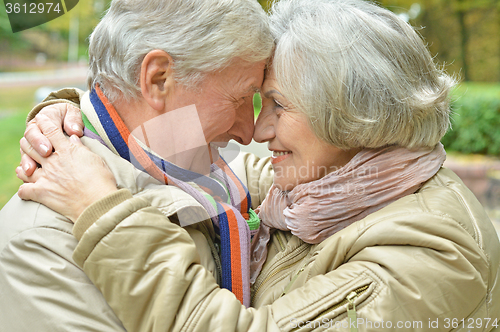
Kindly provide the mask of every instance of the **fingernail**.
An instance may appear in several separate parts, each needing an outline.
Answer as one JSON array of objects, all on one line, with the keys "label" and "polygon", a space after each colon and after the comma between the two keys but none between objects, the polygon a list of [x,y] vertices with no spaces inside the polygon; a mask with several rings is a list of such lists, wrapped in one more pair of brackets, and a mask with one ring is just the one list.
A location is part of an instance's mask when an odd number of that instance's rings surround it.
[{"label": "fingernail", "polygon": [[74,124],[71,128],[76,132],[80,133],[81,131],[80,127],[78,125]]},{"label": "fingernail", "polygon": [[28,171],[30,167],[28,166],[30,165],[23,165],[23,167],[22,167],[25,173]]},{"label": "fingernail", "polygon": [[40,146],[41,149],[44,153],[45,155],[49,150],[49,149],[46,145],[42,144]]}]

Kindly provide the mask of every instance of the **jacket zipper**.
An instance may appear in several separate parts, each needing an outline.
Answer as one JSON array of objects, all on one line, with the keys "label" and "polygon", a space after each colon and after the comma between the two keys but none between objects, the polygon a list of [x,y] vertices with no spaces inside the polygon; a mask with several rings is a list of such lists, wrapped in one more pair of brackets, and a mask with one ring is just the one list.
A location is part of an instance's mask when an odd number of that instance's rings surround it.
[{"label": "jacket zipper", "polygon": [[[253,293],[252,299],[252,303],[254,297],[257,292],[266,281],[271,277],[275,275],[288,267],[289,266],[285,266],[276,271],[271,275],[266,277],[263,281],[257,283],[258,277],[254,285],[254,289],[256,285],[257,287]],[[281,234],[280,232],[276,232],[276,237],[279,243],[281,250],[280,252],[282,252],[286,249],[285,248],[284,244],[281,238]]]},{"label": "jacket zipper", "polygon": [[[358,296],[357,292],[354,291],[349,294],[346,298],[348,302],[347,308],[347,312],[349,320],[350,331],[353,332],[358,332],[357,323],[357,317],[355,305],[354,301],[356,300]],[[351,327],[351,322],[355,322],[353,327]]]},{"label": "jacket zipper", "polygon": [[307,263],[303,265],[292,278],[290,282],[287,285],[284,290],[281,294],[280,297],[284,296],[290,289],[292,285],[298,277],[300,273],[304,271],[306,266],[307,266]]},{"label": "jacket zipper", "polygon": [[[356,322],[353,327],[349,328],[351,332],[358,332],[357,325],[357,315],[355,305],[354,303],[357,298],[368,289],[369,285],[365,285],[356,289],[347,295],[343,300],[332,307],[326,310],[314,319],[315,321],[321,319],[321,317],[325,315],[338,308],[348,304],[347,309],[348,318],[350,319],[349,323],[352,321]],[[290,331],[295,331],[300,328],[296,328]]]},{"label": "jacket zipper", "polygon": [[[268,281],[273,277],[279,273],[299,263],[301,261],[300,260],[290,264],[286,265],[279,268],[269,275],[261,282],[258,285],[255,289],[253,293],[252,300],[253,304],[259,291],[266,283]],[[288,261],[296,257],[306,250],[308,246],[302,246],[296,249],[296,251],[292,257],[286,257]]]}]

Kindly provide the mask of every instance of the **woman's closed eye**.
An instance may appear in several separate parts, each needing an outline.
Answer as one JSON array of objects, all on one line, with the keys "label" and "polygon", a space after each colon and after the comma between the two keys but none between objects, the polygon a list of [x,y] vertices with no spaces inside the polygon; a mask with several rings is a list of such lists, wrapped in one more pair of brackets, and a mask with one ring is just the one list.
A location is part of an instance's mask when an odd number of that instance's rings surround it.
[{"label": "woman's closed eye", "polygon": [[273,97],[273,101],[275,105],[275,108],[280,108],[284,110],[285,108],[285,106],[275,99]]},{"label": "woman's closed eye", "polygon": [[286,112],[287,108],[286,106],[285,106],[281,103],[275,99],[273,97],[273,102],[274,104],[273,109],[277,117],[279,118]]}]

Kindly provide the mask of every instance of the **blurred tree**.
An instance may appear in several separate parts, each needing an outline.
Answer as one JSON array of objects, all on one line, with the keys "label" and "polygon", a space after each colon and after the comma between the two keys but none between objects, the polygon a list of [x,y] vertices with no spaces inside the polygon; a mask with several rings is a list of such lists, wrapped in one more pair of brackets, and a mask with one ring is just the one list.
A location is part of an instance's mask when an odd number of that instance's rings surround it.
[{"label": "blurred tree", "polygon": [[10,54],[12,49],[19,52],[29,47],[29,43],[17,34],[13,34],[11,28],[9,20],[4,6],[0,4],[0,72],[9,70],[14,57]]},{"label": "blurred tree", "polygon": [[0,46],[1,44],[0,50],[4,50],[8,42],[9,43],[19,43],[21,40],[17,35],[13,34],[11,28],[9,20],[6,12],[4,7],[0,5]]},{"label": "blurred tree", "polygon": [[[500,0],[377,0],[376,2],[401,16],[415,26],[426,41],[433,55],[435,55],[439,62],[445,64],[448,72],[456,74],[465,80],[478,81],[500,81]],[[258,0],[264,9],[268,10],[273,0]]]},{"label": "blurred tree", "polygon": [[479,10],[488,11],[497,9],[495,5],[496,0],[453,0],[452,4],[457,17],[460,28],[460,40],[461,56],[463,75],[465,81],[470,81],[471,77],[469,71],[469,61],[470,57],[469,52],[469,41],[472,28],[467,25],[466,17],[472,15]]},{"label": "blurred tree", "polygon": [[[86,0],[84,1],[79,1],[78,5],[66,15],[45,24],[45,29],[50,32],[59,34],[62,38],[69,39],[70,37],[71,31],[77,31],[77,36],[73,36],[79,41],[79,47],[82,51],[76,54],[85,54],[88,47],[88,37],[108,7],[111,0]],[[79,25],[75,29],[75,24]]]},{"label": "blurred tree", "polygon": [[393,11],[400,14],[408,14],[413,6],[417,4],[421,7],[421,13],[416,17],[406,15],[413,26],[423,26],[419,31],[426,40],[432,53],[437,57],[439,61],[446,64],[448,71],[456,73],[467,81],[500,81],[500,0],[379,0],[380,4]]},{"label": "blurred tree", "polygon": [[[66,60],[69,54],[67,45],[70,34],[70,26],[74,27],[77,23],[77,29],[73,28],[73,32],[77,31],[77,35],[73,36],[73,40],[78,41],[75,58],[77,59],[81,56],[86,54],[88,46],[88,37],[108,7],[111,0],[85,0],[79,2],[76,7],[64,15],[51,21],[31,29],[17,33],[12,33],[9,21],[5,11],[5,7],[0,4],[0,53],[9,55],[16,53],[17,45],[28,46],[32,53],[43,53],[47,55],[48,59],[59,60]],[[23,57],[28,57],[29,50],[23,51]]]},{"label": "blurred tree", "polygon": [[[440,63],[444,63],[449,73],[456,73],[466,80],[479,81],[500,81],[500,0],[377,0],[380,4],[407,19],[420,32],[427,42],[432,53]],[[4,6],[0,6],[0,61],[3,53],[15,59],[16,50],[23,49],[22,57],[27,57],[29,47],[34,54],[41,52],[47,54],[48,59],[64,60],[68,58],[68,44],[71,22],[73,18],[73,28],[78,21],[77,39],[79,46],[74,59],[86,55],[88,44],[88,36],[112,0],[81,0],[76,7],[67,14],[47,23],[24,32],[12,34]],[[274,0],[257,0],[265,10],[269,10]]]}]

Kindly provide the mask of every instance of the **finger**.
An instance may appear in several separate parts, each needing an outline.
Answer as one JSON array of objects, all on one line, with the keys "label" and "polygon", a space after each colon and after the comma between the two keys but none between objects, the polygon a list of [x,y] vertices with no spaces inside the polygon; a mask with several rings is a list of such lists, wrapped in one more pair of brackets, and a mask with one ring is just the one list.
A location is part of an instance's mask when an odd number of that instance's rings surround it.
[{"label": "finger", "polygon": [[20,144],[21,150],[36,162],[40,164],[42,164],[42,163],[44,159],[29,143],[23,136],[20,141]]},{"label": "finger", "polygon": [[34,183],[38,181],[42,175],[42,169],[39,168],[35,170],[31,176],[27,176],[25,172],[20,165],[16,169],[16,174],[19,179],[26,183]]},{"label": "finger", "polygon": [[36,183],[23,183],[19,188],[18,193],[17,193],[20,198],[24,200],[36,200],[37,196],[37,187]]},{"label": "finger", "polygon": [[25,175],[24,171],[21,166],[18,166],[15,171],[16,172],[16,176],[25,183],[28,182],[26,174]]},{"label": "finger", "polygon": [[37,162],[21,150],[21,162],[20,166],[25,174],[27,176],[31,176],[36,169],[37,169]]},{"label": "finger", "polygon": [[47,157],[51,154],[52,150],[52,146],[48,138],[43,135],[35,120],[29,121],[29,123],[25,131],[24,136],[33,148],[43,157]]},{"label": "finger", "polygon": [[[59,150],[63,149],[68,146],[69,142],[67,137],[63,133],[61,129],[56,125],[46,116],[42,114],[38,114],[35,119],[43,135],[48,138],[55,150]],[[37,162],[39,161],[34,158]]]},{"label": "finger", "polygon": [[79,137],[83,136],[83,130],[84,126],[82,118],[80,109],[77,108],[70,104],[66,104],[66,114],[64,118],[64,130],[69,136],[74,135]]},{"label": "finger", "polygon": [[69,140],[74,144],[77,145],[83,145],[83,144],[80,138],[76,135],[72,135]]}]

